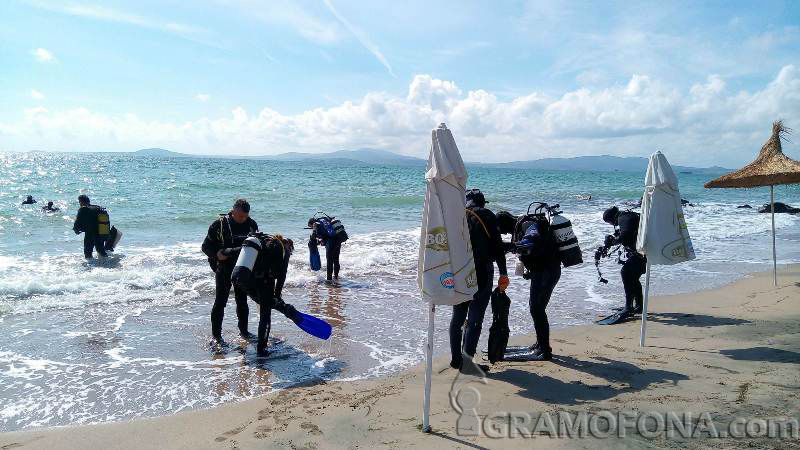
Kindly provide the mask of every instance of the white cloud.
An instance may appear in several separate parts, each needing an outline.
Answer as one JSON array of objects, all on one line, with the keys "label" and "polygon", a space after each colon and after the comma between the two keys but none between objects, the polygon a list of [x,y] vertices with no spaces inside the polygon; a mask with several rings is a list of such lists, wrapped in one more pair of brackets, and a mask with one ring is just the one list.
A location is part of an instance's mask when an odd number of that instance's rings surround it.
[{"label": "white cloud", "polygon": [[31,89],[30,94],[32,99],[41,100],[45,98],[45,95],[39,91],[35,89]]},{"label": "white cloud", "polygon": [[44,48],[37,48],[33,50],[32,49],[31,53],[37,61],[45,63],[51,62],[55,61],[55,58],[51,51]]},{"label": "white cloud", "polygon": [[210,95],[208,94],[203,93],[199,93],[195,95],[195,99],[201,102],[206,102],[210,99]]},{"label": "white cloud", "polygon": [[289,151],[327,151],[344,148],[378,147],[424,157],[428,149],[431,129],[441,122],[449,123],[466,160],[498,161],[592,154],[645,155],[662,148],[674,163],[735,166],[750,160],[768,136],[772,120],[800,118],[800,69],[786,65],[770,83],[755,91],[731,91],[723,78],[714,75],[684,91],[652,78],[636,74],[624,83],[603,88],[579,88],[553,97],[535,92],[504,101],[484,89],[463,92],[455,82],[417,74],[404,97],[375,91],[360,99],[288,116],[267,107],[254,115],[238,107],[225,117],[207,118],[180,123],[148,120],[133,114],[111,116],[81,108],[61,111],[38,108],[25,110],[20,121],[0,124],[0,138],[9,149],[49,148],[54,150],[139,148],[156,146],[198,153],[237,154],[259,154]]}]

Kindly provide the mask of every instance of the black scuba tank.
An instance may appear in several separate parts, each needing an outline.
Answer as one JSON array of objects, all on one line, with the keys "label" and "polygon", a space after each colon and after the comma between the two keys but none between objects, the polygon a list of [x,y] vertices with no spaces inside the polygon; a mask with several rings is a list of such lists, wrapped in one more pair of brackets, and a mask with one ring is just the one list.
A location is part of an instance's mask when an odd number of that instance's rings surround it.
[{"label": "black scuba tank", "polygon": [[559,256],[564,267],[569,267],[583,263],[582,255],[577,238],[572,230],[571,221],[558,214],[552,214],[550,222],[550,229],[556,241],[558,248]]}]

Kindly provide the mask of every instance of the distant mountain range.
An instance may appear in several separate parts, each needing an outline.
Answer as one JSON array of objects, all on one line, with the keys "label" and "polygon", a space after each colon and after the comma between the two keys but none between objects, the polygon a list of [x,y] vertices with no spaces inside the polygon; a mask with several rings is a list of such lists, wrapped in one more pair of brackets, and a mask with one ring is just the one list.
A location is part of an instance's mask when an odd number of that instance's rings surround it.
[{"label": "distant mountain range", "polygon": [[[149,148],[134,152],[135,156],[169,158],[213,158],[288,161],[307,161],[350,164],[416,166],[424,166],[428,160],[398,154],[384,150],[365,148],[353,150],[342,150],[326,153],[310,153],[292,152],[275,155],[255,156],[229,156],[193,155],[174,152],[158,148]],[[648,158],[640,157],[620,157],[608,155],[584,156],[568,158],[550,158],[502,163],[488,163],[466,162],[467,166],[548,170],[560,170],[642,172],[646,170],[648,165]],[[676,172],[710,173],[723,172],[730,170],[719,166],[704,168],[677,166],[672,166]]]},{"label": "distant mountain range", "polygon": [[[649,163],[648,158],[640,157],[620,157],[608,155],[598,156],[581,156],[569,158],[547,158],[535,160],[509,162],[507,163],[487,164],[494,167],[551,170],[609,171],[638,172],[646,171]],[[730,170],[718,166],[702,168],[673,165],[673,170],[677,172],[724,172]]]},{"label": "distant mountain range", "polygon": [[317,154],[292,152],[271,156],[267,156],[259,157],[258,159],[276,160],[283,161],[315,161],[348,160],[355,161],[367,164],[382,165],[425,165],[427,161],[422,159],[398,154],[383,150],[364,148],[353,150],[341,150],[328,153]]}]

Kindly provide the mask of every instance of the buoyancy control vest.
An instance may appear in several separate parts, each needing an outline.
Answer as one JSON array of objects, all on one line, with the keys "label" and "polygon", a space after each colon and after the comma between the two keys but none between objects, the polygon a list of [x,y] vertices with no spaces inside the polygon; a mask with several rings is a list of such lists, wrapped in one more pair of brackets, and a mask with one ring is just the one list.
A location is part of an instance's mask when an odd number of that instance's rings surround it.
[{"label": "buoyancy control vest", "polygon": [[[569,220],[562,216],[558,210],[558,205],[550,206],[541,202],[538,208],[531,214],[529,205],[527,213],[519,217],[515,226],[512,236],[514,251],[528,270],[554,265],[562,264],[567,267],[583,263],[581,251]],[[546,215],[544,211],[548,212],[550,218]]]},{"label": "buoyancy control vest", "polygon": [[274,236],[258,232],[249,234],[243,243],[231,276],[232,283],[238,287],[247,288],[251,286],[251,281],[256,278],[277,278],[284,269],[284,262],[292,250],[290,243],[279,236]]},{"label": "buoyancy control vest", "polygon": [[619,213],[617,217],[617,223],[619,231],[619,241],[628,251],[635,251],[640,218],[640,214],[633,211],[628,210]]},{"label": "buoyancy control vest", "polygon": [[327,216],[315,219],[322,237],[326,239],[335,238],[341,242],[345,242],[349,237],[344,226],[339,219],[331,216]]},{"label": "buoyancy control vest", "polygon": [[527,270],[529,271],[560,263],[558,257],[557,246],[548,221],[544,214],[525,214],[518,219],[512,239],[515,249],[514,251]]},{"label": "buoyancy control vest", "polygon": [[257,226],[253,220],[248,218],[246,222],[242,224],[236,224],[237,228],[246,227],[246,231],[238,233],[234,233],[229,214],[219,214],[219,226],[217,238],[219,244],[224,248],[228,248],[241,245],[245,238],[251,233],[257,232]]}]

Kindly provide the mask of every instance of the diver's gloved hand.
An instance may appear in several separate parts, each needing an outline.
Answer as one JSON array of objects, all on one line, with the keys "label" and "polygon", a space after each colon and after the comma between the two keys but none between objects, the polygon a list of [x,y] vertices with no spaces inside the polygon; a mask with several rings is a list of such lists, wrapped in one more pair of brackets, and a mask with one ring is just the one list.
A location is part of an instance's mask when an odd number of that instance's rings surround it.
[{"label": "diver's gloved hand", "polygon": [[613,245],[615,238],[613,235],[606,235],[604,242],[604,246],[606,247],[610,247]]},{"label": "diver's gloved hand", "polygon": [[498,288],[499,290],[504,292],[506,290],[510,283],[509,277],[505,275],[501,275],[498,280]]}]

